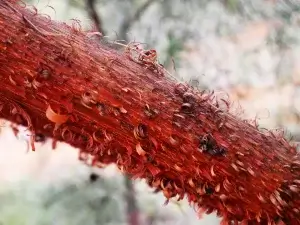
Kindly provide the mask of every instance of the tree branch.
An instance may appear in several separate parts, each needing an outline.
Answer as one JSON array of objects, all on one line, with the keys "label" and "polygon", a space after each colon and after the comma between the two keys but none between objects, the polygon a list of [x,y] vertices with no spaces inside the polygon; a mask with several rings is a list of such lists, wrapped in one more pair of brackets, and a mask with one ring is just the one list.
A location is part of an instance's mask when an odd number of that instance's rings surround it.
[{"label": "tree branch", "polygon": [[33,135],[41,133],[56,140],[65,142],[81,150],[80,158],[90,165],[99,167],[114,162],[121,171],[136,178],[145,179],[150,186],[162,191],[167,199],[176,197],[180,200],[186,196],[191,204],[195,206],[199,214],[215,212],[224,218],[222,224],[238,223],[245,224],[300,224],[300,158],[295,148],[280,134],[259,130],[256,125],[239,119],[228,112],[230,107],[228,100],[214,101],[214,94],[196,91],[184,84],[177,84],[156,68],[143,61],[133,62],[128,57],[129,52],[122,54],[107,48],[90,38],[90,34],[64,24],[52,21],[18,5],[14,0],[0,1],[0,83],[0,117],[29,127]]},{"label": "tree branch", "polygon": [[147,0],[136,10],[132,17],[130,17],[124,21],[120,28],[120,35],[119,33],[120,38],[127,41],[128,40],[127,33],[130,28],[136,21],[140,20],[140,18],[143,14],[153,3],[157,1],[158,0]]},{"label": "tree branch", "polygon": [[[124,175],[126,191],[126,195],[125,197],[127,205],[127,217],[128,225],[138,225],[139,223],[139,210],[137,205],[135,196],[134,185],[133,183],[128,176]],[[95,6],[95,0],[87,0],[87,7],[90,13],[90,16],[92,20],[93,20],[97,27],[99,32],[104,36],[105,36],[105,34],[102,28],[102,22],[99,16],[96,11]]]},{"label": "tree branch", "polygon": [[86,3],[87,9],[89,13],[90,18],[91,18],[99,32],[104,36],[105,36],[105,32],[104,32],[101,18],[97,12],[95,4],[95,0],[86,0]]}]

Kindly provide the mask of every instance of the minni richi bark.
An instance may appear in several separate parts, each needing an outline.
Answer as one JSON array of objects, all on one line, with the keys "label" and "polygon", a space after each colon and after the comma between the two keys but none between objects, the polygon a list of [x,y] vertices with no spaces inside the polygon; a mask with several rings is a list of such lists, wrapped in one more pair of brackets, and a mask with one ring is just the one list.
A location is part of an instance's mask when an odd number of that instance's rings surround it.
[{"label": "minni richi bark", "polygon": [[300,160],[295,147],[288,142],[282,134],[259,130],[255,123],[241,120],[229,112],[231,105],[227,99],[216,99],[213,93],[196,90],[183,83],[178,83],[157,63],[155,50],[143,51],[135,44],[129,44],[124,52],[118,52],[99,43],[97,32],[83,31],[75,21],[73,26],[53,21],[34,10],[11,0],[0,0],[0,116],[17,124],[26,125],[32,134],[30,143],[33,150],[36,137],[51,137],[55,141],[62,141],[80,149],[80,159],[92,166],[101,166],[112,163],[116,164],[120,170],[134,178],[144,178],[150,186],[163,193],[167,199],[173,198],[182,199],[186,196],[199,214],[216,212],[222,218],[222,224],[300,224]]}]

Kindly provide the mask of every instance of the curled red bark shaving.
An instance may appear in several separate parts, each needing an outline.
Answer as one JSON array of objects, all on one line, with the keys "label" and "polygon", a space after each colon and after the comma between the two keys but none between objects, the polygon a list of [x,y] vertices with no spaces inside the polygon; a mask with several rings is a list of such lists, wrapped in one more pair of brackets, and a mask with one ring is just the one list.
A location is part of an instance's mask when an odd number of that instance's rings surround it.
[{"label": "curled red bark shaving", "polygon": [[300,194],[300,161],[295,146],[290,145],[283,135],[258,130],[256,123],[239,120],[233,115],[229,114],[230,102],[226,100],[216,100],[214,93],[200,92],[186,85],[175,83],[156,61],[155,51],[139,51],[140,57],[129,57],[130,51],[120,53],[101,45],[91,38],[90,32],[84,32],[76,22],[71,28],[65,24],[52,21],[18,4],[14,0],[0,1],[0,103],[1,117],[22,125],[28,126],[32,133],[55,138],[54,145],[58,141],[64,141],[80,149],[80,158],[90,165],[102,167],[106,164],[114,163],[124,172],[135,178],[144,178],[150,186],[163,193],[167,199],[175,197],[181,200],[186,196],[199,214],[215,212],[223,218],[222,224],[300,224]]}]

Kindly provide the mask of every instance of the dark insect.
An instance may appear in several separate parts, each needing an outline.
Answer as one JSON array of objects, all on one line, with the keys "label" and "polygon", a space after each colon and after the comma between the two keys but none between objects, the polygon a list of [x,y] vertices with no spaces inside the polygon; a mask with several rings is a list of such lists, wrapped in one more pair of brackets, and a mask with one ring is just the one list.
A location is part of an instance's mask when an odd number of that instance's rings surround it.
[{"label": "dark insect", "polygon": [[36,135],[35,133],[35,142],[39,142],[44,143],[46,140],[46,136],[41,133],[37,133]]},{"label": "dark insect", "polygon": [[201,152],[206,153],[213,156],[223,156],[227,153],[226,152],[225,148],[221,147],[218,146],[215,140],[211,134],[206,134],[208,135],[205,135],[201,138],[199,147],[201,151]]},{"label": "dark insect", "polygon": [[214,193],[214,189],[211,187],[206,187],[205,189],[205,193],[208,195],[210,195]]},{"label": "dark insect", "polygon": [[193,93],[189,92],[185,92],[183,95],[183,102],[186,103],[191,103],[189,104],[194,105],[196,103],[196,99]]},{"label": "dark insect", "polygon": [[193,112],[193,105],[189,103],[183,103],[181,107],[181,111],[186,114],[189,114]]},{"label": "dark insect", "polygon": [[96,182],[99,178],[99,175],[95,174],[96,173],[91,173],[89,179],[91,183],[92,183]]},{"label": "dark insect", "polygon": [[174,91],[176,95],[183,96],[186,91],[188,90],[188,86],[187,85],[182,83],[179,83],[175,85],[175,87]]},{"label": "dark insect", "polygon": [[106,112],[106,108],[104,104],[102,103],[97,103],[96,107],[97,107],[98,110],[100,115],[103,116],[104,116]]},{"label": "dark insect", "polygon": [[154,193],[158,193],[162,190],[160,188],[156,188],[153,192]]},{"label": "dark insect", "polygon": [[225,156],[226,152],[226,151],[225,149],[221,147],[222,148],[217,147],[213,149],[207,151],[210,155],[215,156]]},{"label": "dark insect", "polygon": [[149,155],[146,156],[148,162],[150,163],[154,162],[154,160],[153,156]]}]

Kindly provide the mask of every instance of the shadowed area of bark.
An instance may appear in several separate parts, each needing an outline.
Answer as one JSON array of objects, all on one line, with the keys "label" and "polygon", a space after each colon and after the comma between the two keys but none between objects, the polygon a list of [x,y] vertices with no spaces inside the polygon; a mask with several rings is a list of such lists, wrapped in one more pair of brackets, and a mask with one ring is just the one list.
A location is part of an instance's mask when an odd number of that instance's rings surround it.
[{"label": "shadowed area of bark", "polygon": [[295,147],[290,145],[281,134],[275,134],[268,131],[260,132],[254,123],[239,120],[229,113],[230,103],[227,99],[216,99],[213,93],[199,92],[184,84],[179,84],[172,80],[157,62],[143,60],[150,55],[146,52],[140,52],[136,62],[130,59],[131,51],[117,52],[99,44],[94,38],[95,33],[81,31],[77,23],[70,27],[65,24],[52,21],[10,1],[0,1],[0,94],[1,117],[29,127],[33,141],[35,134],[43,134],[81,149],[80,159],[93,166],[102,166],[109,163],[116,163],[120,170],[136,178],[144,178],[150,186],[162,191],[167,199],[176,196],[180,199],[187,197],[200,214],[216,211],[218,215],[223,217],[223,225],[232,222],[247,224],[300,224],[299,211],[300,162]]}]

